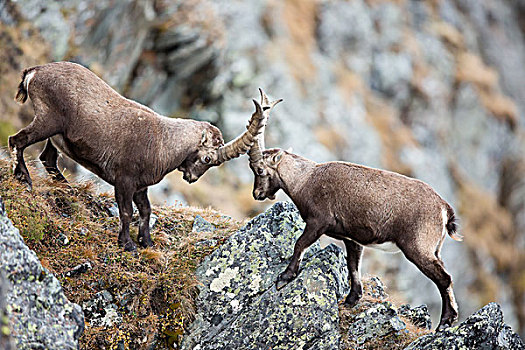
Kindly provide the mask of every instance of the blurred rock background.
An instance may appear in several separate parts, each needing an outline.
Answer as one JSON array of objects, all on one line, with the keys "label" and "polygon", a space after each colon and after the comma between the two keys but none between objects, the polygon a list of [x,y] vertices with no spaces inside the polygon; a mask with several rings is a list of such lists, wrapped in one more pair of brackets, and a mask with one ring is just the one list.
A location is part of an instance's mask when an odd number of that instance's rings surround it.
[{"label": "blurred rock background", "polygon": [[[426,181],[457,209],[465,241],[461,244],[446,239],[442,255],[454,278],[456,294],[463,318],[492,300],[501,303],[507,322],[523,336],[525,332],[525,62],[525,0],[217,0],[72,0],[68,1],[2,0],[0,4],[0,143],[6,147],[8,136],[33,120],[30,103],[19,108],[13,100],[22,68],[55,60],[71,60],[87,66],[125,96],[145,104],[167,116],[208,120],[219,127],[228,140],[241,133],[253,109],[250,99],[257,96],[257,87],[263,87],[272,97],[286,100],[273,111],[266,135],[266,146],[288,148],[315,161],[342,160],[393,170]],[[187,185],[176,171],[149,192],[157,203],[210,206],[236,218],[251,217],[270,204],[256,202],[251,198],[252,175],[245,156],[208,172],[197,184]],[[437,319],[441,305],[436,287],[401,256],[366,249],[362,269],[384,277],[390,294],[414,305],[426,303]],[[71,178],[92,179],[89,174],[64,158],[60,161]],[[40,146],[36,145],[25,153],[36,159]]]}]

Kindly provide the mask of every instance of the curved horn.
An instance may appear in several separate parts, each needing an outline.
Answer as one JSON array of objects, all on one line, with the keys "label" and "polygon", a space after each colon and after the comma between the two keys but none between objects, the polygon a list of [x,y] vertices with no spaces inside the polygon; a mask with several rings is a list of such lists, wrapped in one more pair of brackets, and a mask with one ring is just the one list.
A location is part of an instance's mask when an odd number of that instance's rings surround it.
[{"label": "curved horn", "polygon": [[274,106],[284,100],[280,99],[270,102],[267,96],[260,87],[259,90],[261,97],[261,104],[267,113],[265,113],[266,121],[261,129],[261,131],[257,138],[256,142],[253,145],[248,152],[250,159],[250,163],[258,163],[262,161],[263,155],[262,153],[265,149],[265,145],[264,138],[265,128],[267,121],[269,117],[269,113]]},{"label": "curved horn", "polygon": [[219,164],[229,160],[235,158],[248,151],[264,127],[266,121],[266,117],[264,112],[264,108],[254,99],[253,101],[256,109],[251,118],[245,132],[218,149],[217,152],[217,164]]}]

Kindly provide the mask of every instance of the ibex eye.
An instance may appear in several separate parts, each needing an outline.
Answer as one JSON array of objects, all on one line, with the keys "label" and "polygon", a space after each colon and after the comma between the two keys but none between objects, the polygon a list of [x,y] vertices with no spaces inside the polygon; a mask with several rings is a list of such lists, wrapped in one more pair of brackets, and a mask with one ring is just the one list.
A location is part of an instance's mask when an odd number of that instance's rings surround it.
[{"label": "ibex eye", "polygon": [[258,168],[257,171],[258,176],[259,175],[263,175],[264,173],[264,169],[262,168]]},{"label": "ibex eye", "polygon": [[202,159],[203,163],[207,164],[211,162],[211,158],[208,156],[204,156]]}]

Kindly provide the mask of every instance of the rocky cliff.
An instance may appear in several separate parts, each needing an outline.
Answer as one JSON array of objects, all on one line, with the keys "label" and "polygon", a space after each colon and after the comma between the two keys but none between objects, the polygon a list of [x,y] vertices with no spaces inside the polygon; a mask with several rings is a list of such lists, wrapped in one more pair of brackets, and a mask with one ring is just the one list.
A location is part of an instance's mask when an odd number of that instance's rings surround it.
[{"label": "rocky cliff", "polygon": [[[27,65],[66,58],[86,65],[127,96],[170,116],[185,116],[212,121],[231,137],[242,130],[251,110],[250,101],[259,86],[285,101],[273,114],[267,130],[267,145],[288,148],[317,161],[345,160],[394,170],[427,181],[458,210],[465,242],[461,245],[446,240],[443,255],[446,266],[452,273],[463,319],[494,299],[500,303],[510,323],[525,335],[525,288],[524,281],[525,247],[525,141],[523,130],[525,123],[525,79],[524,2],[520,0],[350,1],[336,0],[236,1],[92,0],[54,1],[19,0],[0,3],[0,42],[5,49],[0,52],[0,132],[4,145],[6,136],[32,119],[29,105],[19,110],[11,100],[18,81],[18,71]],[[177,173],[151,191],[162,199],[213,206],[238,217],[250,216],[264,209],[250,198],[251,173],[244,158],[214,170],[193,186],[183,185]],[[393,293],[414,304],[426,302],[421,296],[432,295],[432,300],[440,300],[433,286],[402,258],[367,252],[364,271],[383,275]],[[431,303],[430,310],[439,310],[439,304]],[[415,284],[422,286],[416,292],[411,286]]]}]

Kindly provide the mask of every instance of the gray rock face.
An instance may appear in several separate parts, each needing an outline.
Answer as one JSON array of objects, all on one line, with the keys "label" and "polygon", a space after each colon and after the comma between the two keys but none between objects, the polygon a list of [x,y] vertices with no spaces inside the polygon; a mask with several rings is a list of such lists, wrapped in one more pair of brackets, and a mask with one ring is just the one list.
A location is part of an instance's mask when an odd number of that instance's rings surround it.
[{"label": "gray rock face", "polygon": [[294,244],[304,228],[304,224],[293,204],[280,202],[255,218],[231,237],[198,268],[197,274],[202,285],[197,302],[198,314],[183,343],[183,349],[276,349],[338,349],[340,336],[339,331],[338,301],[348,292],[347,271],[342,250],[332,244],[322,250],[317,242],[306,252],[297,278],[278,292],[275,287],[275,279],[284,270],[293,251]]},{"label": "gray rock face", "polygon": [[425,304],[415,307],[411,308],[409,304],[404,304],[398,309],[398,313],[402,316],[409,319],[413,324],[419,327],[427,329],[431,329],[432,325],[428,308]]},{"label": "gray rock face", "polygon": [[465,349],[474,350],[478,349],[511,350],[525,349],[525,344],[517,334],[507,325],[503,322],[503,314],[500,307],[497,303],[490,303],[484,307],[457,326],[438,332],[421,337],[407,347],[406,350],[425,350]]},{"label": "gray rock face", "polygon": [[193,233],[194,232],[211,232],[215,230],[215,228],[212,224],[205,220],[202,216],[198,215],[197,215],[194,220],[192,228]]},{"label": "gray rock face", "polygon": [[78,340],[84,328],[84,318],[83,313],[79,305],[69,302],[64,295],[59,281],[41,265],[35,253],[26,246],[18,231],[7,217],[3,208],[0,212],[0,266],[6,273],[7,278],[11,286],[7,289],[5,301],[7,305],[9,324],[11,328],[11,334],[16,344],[16,349],[78,349]]},{"label": "gray rock face", "polygon": [[8,283],[2,270],[0,268],[0,349],[6,350],[10,350],[14,349],[14,347],[10,337],[11,333],[9,325],[9,320],[7,311],[6,307],[7,307],[5,300],[8,287]]}]

